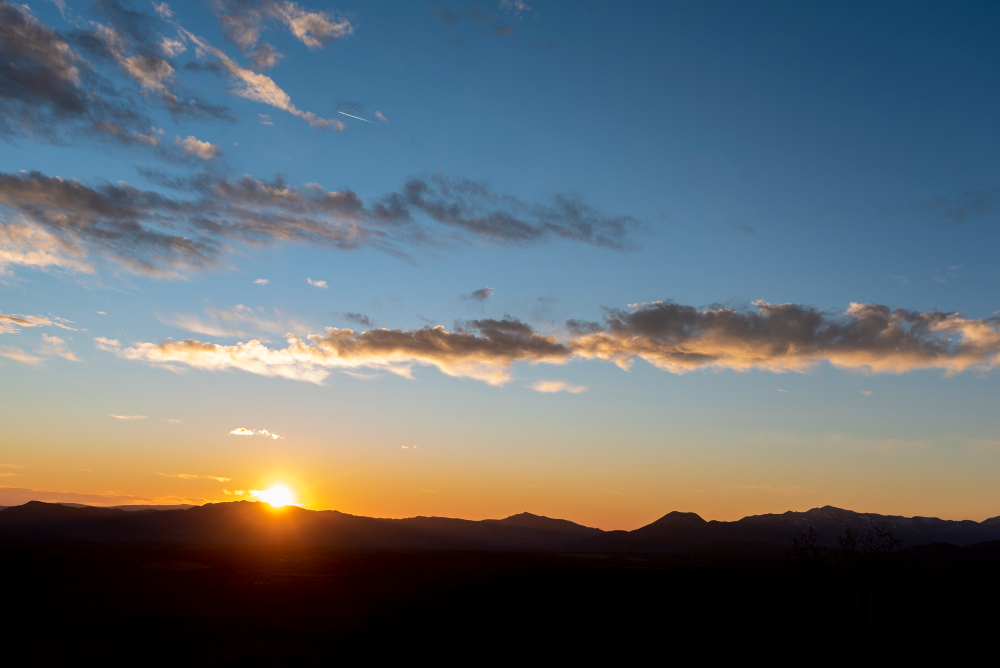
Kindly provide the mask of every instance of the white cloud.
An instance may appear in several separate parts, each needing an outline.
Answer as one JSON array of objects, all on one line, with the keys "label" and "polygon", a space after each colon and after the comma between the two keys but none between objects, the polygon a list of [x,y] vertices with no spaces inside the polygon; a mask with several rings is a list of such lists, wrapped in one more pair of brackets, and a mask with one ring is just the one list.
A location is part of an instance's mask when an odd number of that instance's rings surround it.
[{"label": "white cloud", "polygon": [[209,142],[201,141],[193,136],[189,136],[183,139],[178,136],[175,139],[175,144],[190,155],[196,156],[204,160],[208,160],[219,155],[221,151],[220,147]]},{"label": "white cloud", "polygon": [[310,278],[307,278],[307,283],[318,288],[324,289],[328,288],[327,282],[324,280],[314,280]]},{"label": "white cloud", "polygon": [[285,439],[284,437],[264,429],[255,430],[238,427],[230,432],[230,435],[245,436],[261,436],[275,440]]},{"label": "white cloud", "polygon": [[377,118],[387,125],[391,123],[389,121],[386,117],[381,111],[376,111],[375,114]]},{"label": "white cloud", "polygon": [[160,46],[163,53],[169,57],[175,57],[186,51],[187,45],[182,41],[164,37],[161,42]]},{"label": "white cloud", "polygon": [[253,281],[254,284],[259,285],[266,285],[270,283],[269,279],[262,278],[258,278]]},{"label": "white cloud", "polygon": [[338,19],[332,14],[325,12],[312,12],[302,9],[293,1],[275,5],[275,12],[296,38],[311,49],[319,49],[325,44],[340,39],[349,35],[353,32],[353,27],[347,19]]},{"label": "white cloud", "polygon": [[273,125],[274,123],[269,114],[260,113],[258,114],[259,118],[259,122],[264,125]]},{"label": "white cloud", "polygon": [[135,420],[143,420],[147,419],[147,416],[137,415],[123,415],[109,414],[109,416],[115,419],[124,421]]},{"label": "white cloud", "polygon": [[563,381],[545,381],[539,380],[529,387],[537,392],[546,393],[554,393],[565,392],[575,394],[579,394],[585,392],[588,388],[585,386],[572,385]]},{"label": "white cloud", "polygon": [[167,2],[160,3],[152,2],[153,7],[155,12],[161,17],[167,19],[174,17],[174,13]]}]

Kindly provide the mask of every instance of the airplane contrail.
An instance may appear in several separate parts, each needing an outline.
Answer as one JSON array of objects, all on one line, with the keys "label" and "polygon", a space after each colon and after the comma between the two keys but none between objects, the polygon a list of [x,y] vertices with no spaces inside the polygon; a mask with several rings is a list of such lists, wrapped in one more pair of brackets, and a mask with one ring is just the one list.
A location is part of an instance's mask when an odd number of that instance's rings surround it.
[{"label": "airplane contrail", "polygon": [[365,122],[373,124],[375,124],[374,122],[369,120],[339,111],[340,114]]}]

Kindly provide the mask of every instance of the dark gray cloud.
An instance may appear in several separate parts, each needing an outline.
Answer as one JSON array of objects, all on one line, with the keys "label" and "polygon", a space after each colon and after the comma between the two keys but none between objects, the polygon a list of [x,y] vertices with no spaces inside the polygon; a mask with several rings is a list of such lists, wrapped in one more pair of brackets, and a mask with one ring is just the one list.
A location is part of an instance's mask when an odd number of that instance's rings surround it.
[{"label": "dark gray cloud", "polygon": [[100,3],[98,7],[111,25],[98,24],[93,29],[77,30],[65,35],[44,25],[22,7],[0,0],[0,136],[8,138],[28,136],[59,142],[82,137],[111,139],[120,144],[158,148],[160,140],[148,115],[143,110],[146,100],[133,88],[119,86],[97,69],[100,64],[117,72],[125,72],[141,91],[154,91],[158,100],[176,116],[219,119],[231,118],[225,107],[210,104],[196,96],[179,94],[172,83],[173,68],[152,43],[151,28],[144,19],[159,20],[132,12],[113,2]]},{"label": "dark gray cloud", "polygon": [[949,224],[955,225],[964,223],[971,219],[992,213],[1000,197],[1000,188],[992,188],[985,190],[971,190],[954,197],[941,197],[925,201],[919,205],[919,209],[940,216]]},{"label": "dark gray cloud", "polygon": [[485,287],[464,295],[460,296],[460,299],[484,302],[494,294],[495,290],[490,287]]},{"label": "dark gray cloud", "polygon": [[952,374],[973,367],[990,369],[1000,365],[1000,318],[971,319],[956,313],[918,312],[872,304],[853,304],[843,313],[832,313],[797,304],[774,304],[758,301],[751,310],[714,307],[704,310],[667,301],[636,305],[629,310],[610,310],[604,323],[577,321],[567,323],[574,339],[569,343],[577,355],[608,360],[626,368],[638,357],[670,372],[681,373],[701,368],[724,368],[740,370],[801,371],[823,361],[838,367],[874,372],[899,373],[924,368],[940,368]]},{"label": "dark gray cloud", "polygon": [[265,181],[246,176],[233,179],[206,172],[187,177],[172,177],[146,170],[144,174],[164,188],[182,191],[185,197],[175,197],[121,183],[92,186],[35,172],[16,174],[0,173],[0,220],[5,227],[29,225],[53,236],[76,256],[95,254],[144,273],[174,273],[215,264],[236,244],[303,243],[350,251],[368,246],[401,256],[416,247],[483,242],[504,245],[528,245],[563,238],[615,249],[632,248],[631,236],[641,224],[629,216],[607,216],[576,198],[556,196],[551,204],[528,202],[492,191],[486,184],[445,178],[411,179],[400,190],[367,202],[351,190],[329,191],[315,185],[293,188],[279,178]]},{"label": "dark gray cloud", "polygon": [[368,328],[374,328],[374,323],[366,314],[351,312],[346,312],[341,314],[341,317],[347,320]]}]

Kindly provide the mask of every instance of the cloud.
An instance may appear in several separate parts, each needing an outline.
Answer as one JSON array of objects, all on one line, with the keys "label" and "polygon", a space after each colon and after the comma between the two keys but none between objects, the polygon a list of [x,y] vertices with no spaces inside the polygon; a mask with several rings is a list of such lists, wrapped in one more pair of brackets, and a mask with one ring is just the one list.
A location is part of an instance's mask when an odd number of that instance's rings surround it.
[{"label": "cloud", "polygon": [[69,361],[78,362],[82,361],[66,348],[66,343],[62,338],[55,336],[51,336],[44,333],[41,336],[44,342],[43,346],[36,350],[37,353],[48,357],[60,357]]},{"label": "cloud", "polygon": [[380,111],[376,110],[375,115],[380,121],[389,126],[390,122],[384,114]]},{"label": "cloud", "polygon": [[246,436],[261,436],[275,440],[283,439],[284,437],[264,429],[256,430],[239,427],[231,431],[229,435]]},{"label": "cloud", "polygon": [[867,396],[871,396],[873,395],[873,391],[867,390],[862,390],[861,393],[862,395]]},{"label": "cloud", "polygon": [[262,278],[258,278],[253,281],[254,285],[268,285],[270,281],[267,279]]},{"label": "cloud", "polygon": [[222,152],[219,146],[209,142],[201,141],[193,136],[189,136],[182,140],[179,136],[175,138],[175,144],[180,147],[183,151],[189,155],[195,156],[204,160],[208,160],[219,155]]},{"label": "cloud", "polygon": [[665,301],[634,305],[629,311],[611,310],[603,325],[573,321],[568,324],[577,335],[570,344],[575,354],[585,358],[607,360],[627,369],[637,357],[671,373],[684,373],[698,369],[766,370],[774,372],[805,371],[824,361],[836,367],[874,373],[901,373],[922,369],[941,369],[950,374],[972,369],[988,370],[1000,365],[1000,318],[971,319],[957,313],[907,311],[874,304],[852,303],[844,313],[832,313],[797,304],[771,304],[758,300],[752,309],[711,308],[706,310]]},{"label": "cloud", "polygon": [[315,287],[323,289],[328,289],[328,286],[326,280],[314,280],[310,278],[307,278],[307,283]]},{"label": "cloud", "polygon": [[324,334],[309,335],[305,340],[293,335],[287,336],[287,347],[282,349],[270,348],[256,340],[228,346],[194,340],[176,341],[168,340],[157,344],[140,342],[126,348],[116,340],[97,338],[95,343],[99,349],[111,352],[124,359],[171,367],[181,365],[203,370],[219,371],[237,369],[260,375],[322,384],[332,370],[380,369],[411,378],[413,366],[433,366],[446,375],[480,380],[499,386],[510,380],[512,363],[516,361],[562,363],[570,356],[570,348],[551,337],[537,334],[527,325],[517,320],[506,318],[502,320],[489,319],[470,321],[459,331],[449,332],[440,326],[409,331],[377,329],[359,333],[349,329],[328,328]]},{"label": "cloud", "polygon": [[242,496],[246,494],[246,490],[236,490],[232,491],[223,489],[223,493],[226,495],[231,495]]},{"label": "cloud", "polygon": [[990,371],[1000,365],[1000,317],[973,319],[957,313],[907,311],[874,304],[851,304],[845,312],[825,312],[806,305],[757,303],[747,309],[715,307],[703,310],[666,301],[632,305],[629,310],[611,309],[603,323],[569,320],[565,337],[541,334],[514,318],[473,320],[450,332],[441,326],[407,330],[372,329],[364,332],[334,328],[304,338],[288,334],[286,348],[270,348],[257,339],[228,345],[193,340],[134,343],[130,348],[102,336],[94,340],[97,347],[122,358],[177,369],[184,366],[213,371],[238,369],[254,374],[322,384],[333,370],[380,369],[411,378],[413,366],[431,366],[450,376],[476,379],[498,386],[510,381],[514,362],[562,364],[574,359],[609,360],[627,371],[638,358],[671,373],[682,374],[701,369],[783,372],[807,372],[820,363],[867,373],[903,373],[924,369],[940,369],[951,375],[968,370]]},{"label": "cloud", "polygon": [[501,9],[519,16],[524,13],[531,11],[531,7],[521,0],[500,0],[500,5]]},{"label": "cloud", "polygon": [[346,312],[340,315],[345,319],[351,321],[368,328],[374,327],[374,324],[368,316],[360,313]]},{"label": "cloud", "polygon": [[484,302],[494,294],[495,290],[490,287],[485,287],[464,295],[460,296],[460,299],[467,300],[472,300],[482,302]]},{"label": "cloud", "polygon": [[21,328],[28,328],[48,326],[53,326],[70,331],[80,331],[64,323],[72,322],[55,316],[50,317],[15,314],[8,314],[0,313],[0,334],[9,333],[17,333],[21,331]]},{"label": "cloud", "polygon": [[9,265],[21,266],[44,271],[52,269],[57,269],[88,274],[96,273],[94,267],[87,263],[85,251],[66,242],[54,235],[35,225],[16,223],[0,224],[0,275],[10,274]]},{"label": "cloud", "polygon": [[270,116],[267,114],[258,114],[259,122],[264,125],[273,125],[274,123]]},{"label": "cloud", "polygon": [[124,421],[135,420],[143,420],[147,419],[147,416],[137,415],[121,415],[109,414],[109,416],[115,419]]},{"label": "cloud", "polygon": [[342,130],[347,126],[339,120],[322,118],[314,113],[298,109],[292,102],[290,96],[268,76],[240,66],[222,51],[212,46],[208,42],[181,28],[182,34],[196,46],[196,54],[201,58],[208,56],[214,57],[235,84],[232,92],[238,96],[283,110],[304,120],[313,128]]},{"label": "cloud", "polygon": [[971,190],[954,197],[942,197],[928,200],[918,205],[918,209],[940,216],[949,224],[956,225],[964,223],[971,219],[991,213],[1000,197],[1000,187],[983,190]]},{"label": "cloud", "polygon": [[11,487],[0,485],[0,505],[20,505],[32,500],[42,501],[52,503],[78,503],[90,505],[104,506],[144,504],[191,504],[196,505],[204,503],[206,499],[198,498],[187,498],[174,496],[152,497],[144,497],[126,494],[114,491],[108,491],[101,493],[84,493],[64,491],[56,491]]},{"label": "cloud", "polygon": [[231,478],[225,477],[206,475],[190,474],[179,474],[161,473],[162,472],[156,474],[160,476],[190,480],[203,479],[214,480],[220,482],[227,482],[231,481]]},{"label": "cloud", "polygon": [[566,392],[574,394],[579,394],[585,392],[588,388],[585,386],[574,385],[561,381],[545,381],[539,380],[529,387],[537,392],[546,393],[553,393]]},{"label": "cloud", "polygon": [[268,312],[260,306],[256,309],[240,304],[229,309],[223,309],[209,306],[204,309],[205,317],[186,314],[177,314],[170,318],[161,319],[162,322],[196,333],[212,336],[245,336],[245,331],[283,334],[292,331],[303,331],[305,326],[275,308]]},{"label": "cloud", "polygon": [[269,22],[282,23],[295,38],[310,49],[317,49],[353,34],[354,28],[349,20],[332,12],[306,10],[293,2],[279,2],[275,0],[214,0],[211,5],[218,18],[221,30],[227,41],[237,44],[248,58],[263,48],[273,50],[272,45],[265,43],[257,45]]},{"label": "cloud", "polygon": [[[165,188],[184,192],[185,199],[140,189],[123,182],[92,187],[75,180],[67,180],[33,171],[20,174],[0,173],[0,231],[24,241],[37,238],[47,242],[50,255],[65,268],[90,266],[83,261],[92,253],[111,260],[133,272],[157,276],[178,276],[216,263],[233,248],[229,244],[305,243],[350,250],[371,247],[400,255],[405,247],[479,242],[524,246],[562,238],[619,250],[633,249],[632,234],[643,225],[631,216],[608,216],[574,196],[556,195],[551,203],[529,202],[494,192],[484,183],[441,177],[408,180],[401,189],[366,202],[351,190],[328,191],[315,184],[292,188],[280,179],[230,178],[205,172],[178,179],[146,170],[143,174]],[[20,256],[11,256],[6,261],[13,264]]]},{"label": "cloud", "polygon": [[38,364],[44,361],[44,358],[34,356],[27,353],[20,348],[7,346],[0,346],[0,356],[8,358],[26,364]]},{"label": "cloud", "polygon": [[171,18],[175,15],[167,2],[159,3],[153,2],[154,11],[161,17],[167,19]]}]

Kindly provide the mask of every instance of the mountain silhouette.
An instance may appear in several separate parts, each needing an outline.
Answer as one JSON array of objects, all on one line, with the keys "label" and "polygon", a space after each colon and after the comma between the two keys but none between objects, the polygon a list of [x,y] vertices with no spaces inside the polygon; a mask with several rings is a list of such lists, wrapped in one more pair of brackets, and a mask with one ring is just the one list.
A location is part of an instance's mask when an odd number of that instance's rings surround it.
[{"label": "mountain silhouette", "polygon": [[278,544],[370,548],[601,552],[636,553],[704,551],[766,553],[788,545],[790,536],[816,530],[821,546],[836,547],[838,537],[849,527],[865,532],[872,524],[890,528],[906,547],[940,542],[960,546],[1000,539],[1000,516],[980,522],[860,513],[828,506],[801,512],[749,516],[736,521],[707,521],[696,514],[676,511],[634,531],[602,531],[565,520],[524,513],[502,519],[477,521],[440,517],[417,517],[402,519],[371,518],[332,511],[313,511],[291,506],[275,509],[263,503],[241,501],[173,509],[129,510],[34,501],[0,510],[0,539],[212,544]]}]

